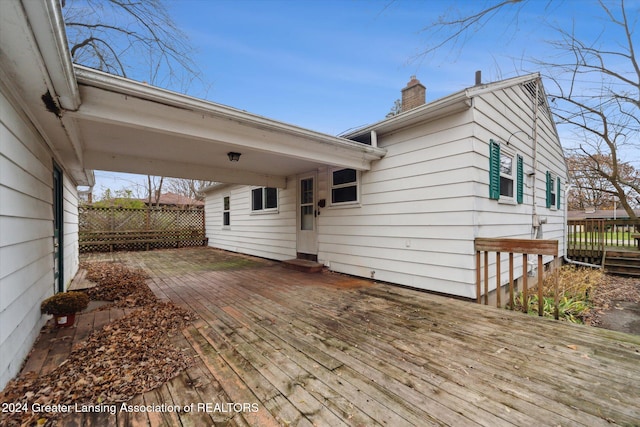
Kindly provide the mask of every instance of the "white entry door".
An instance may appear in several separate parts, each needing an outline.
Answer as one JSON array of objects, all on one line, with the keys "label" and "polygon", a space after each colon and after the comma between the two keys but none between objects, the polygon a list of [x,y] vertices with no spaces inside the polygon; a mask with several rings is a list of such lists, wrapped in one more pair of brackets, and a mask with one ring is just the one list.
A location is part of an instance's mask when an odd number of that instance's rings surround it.
[{"label": "white entry door", "polygon": [[316,255],[318,251],[317,246],[316,201],[317,183],[317,175],[316,173],[299,176],[298,185],[297,244],[297,252],[305,254]]}]

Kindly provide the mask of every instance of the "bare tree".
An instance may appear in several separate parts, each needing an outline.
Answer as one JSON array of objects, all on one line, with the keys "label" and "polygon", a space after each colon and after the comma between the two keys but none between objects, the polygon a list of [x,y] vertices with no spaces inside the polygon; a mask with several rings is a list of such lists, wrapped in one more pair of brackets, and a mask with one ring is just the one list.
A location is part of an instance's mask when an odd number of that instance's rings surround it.
[{"label": "bare tree", "polygon": [[[64,16],[70,51],[74,62],[131,79],[135,69],[137,79],[147,81],[151,84],[185,92],[195,80],[201,81],[201,74],[191,57],[193,52],[187,36],[175,25],[162,0],[63,0]],[[154,203],[158,206],[164,177],[147,176],[146,196],[150,206]]]},{"label": "bare tree", "polygon": [[[587,40],[581,38],[573,31],[548,24],[550,34],[557,34],[557,40],[549,42],[555,53],[547,58],[531,58],[528,63],[542,70],[547,80],[551,82],[548,92],[556,122],[560,125],[567,125],[581,143],[571,149],[574,155],[585,156],[590,160],[583,163],[589,168],[588,173],[602,178],[631,218],[637,218],[632,208],[634,194],[638,194],[638,182],[630,179],[623,171],[627,153],[637,153],[640,148],[640,68],[636,51],[634,35],[640,12],[636,6],[626,7],[624,0],[608,1],[600,0],[599,5],[604,19],[602,31],[617,38],[615,46],[607,45],[600,39],[601,32],[594,30]],[[550,13],[552,4],[558,1],[503,0],[474,13],[461,16],[445,16],[424,29],[435,38],[434,44],[426,48],[421,55],[430,54],[448,45],[457,46],[495,20],[517,23],[519,15],[526,7],[537,8],[544,7],[543,13]]]},{"label": "bare tree", "polygon": [[[571,210],[584,210],[588,208],[605,209],[614,209],[618,199],[618,192],[605,176],[610,176],[613,165],[613,156],[597,155],[573,155],[566,158],[572,185],[567,201]],[[630,182],[636,187],[640,184],[640,172],[628,163],[620,163],[618,167],[621,181]],[[640,194],[632,185],[624,188],[630,207],[635,208],[640,206]]]},{"label": "bare tree", "polygon": [[148,193],[147,194],[148,206],[151,207],[155,203],[157,208],[159,207],[160,199],[162,193],[162,189],[164,177],[159,177],[147,175],[147,181],[148,185],[147,189]]},{"label": "bare tree", "polygon": [[202,190],[206,187],[215,183],[212,181],[208,181],[188,179],[170,178],[167,183],[169,190],[177,194],[196,200],[203,201],[205,196]]},{"label": "bare tree", "polygon": [[200,77],[200,73],[191,58],[192,50],[187,37],[174,23],[162,0],[63,0],[63,9],[70,51],[73,62],[125,77],[131,77],[132,70],[148,70],[142,75],[155,85],[174,88],[180,86],[180,91],[185,92],[189,84]]},{"label": "bare tree", "polygon": [[388,114],[387,112],[386,118],[394,117],[402,112],[402,103],[400,99],[396,99],[392,107],[389,112]]}]

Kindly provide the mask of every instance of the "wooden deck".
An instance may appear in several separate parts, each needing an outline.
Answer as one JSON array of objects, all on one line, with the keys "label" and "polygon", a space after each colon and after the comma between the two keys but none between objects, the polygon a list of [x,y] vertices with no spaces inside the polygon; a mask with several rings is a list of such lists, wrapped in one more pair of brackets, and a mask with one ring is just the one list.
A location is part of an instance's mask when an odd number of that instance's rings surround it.
[{"label": "wooden deck", "polygon": [[89,255],[92,259],[117,260],[148,270],[152,290],[159,296],[195,310],[201,317],[176,344],[191,347],[199,363],[162,387],[135,398],[132,405],[194,405],[191,412],[159,412],[74,415],[64,425],[194,425],[409,426],[451,425],[456,426],[583,426],[640,425],[640,336],[568,324],[332,273],[309,274],[283,268],[279,263],[225,253],[209,248],[186,249]]}]

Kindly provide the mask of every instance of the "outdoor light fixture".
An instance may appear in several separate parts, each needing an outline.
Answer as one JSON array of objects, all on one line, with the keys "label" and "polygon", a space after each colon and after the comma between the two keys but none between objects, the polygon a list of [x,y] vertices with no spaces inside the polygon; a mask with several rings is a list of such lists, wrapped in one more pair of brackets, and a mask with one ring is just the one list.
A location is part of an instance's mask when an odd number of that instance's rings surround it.
[{"label": "outdoor light fixture", "polygon": [[241,153],[235,152],[228,152],[227,154],[230,161],[235,162],[233,161],[238,162],[240,157]]}]

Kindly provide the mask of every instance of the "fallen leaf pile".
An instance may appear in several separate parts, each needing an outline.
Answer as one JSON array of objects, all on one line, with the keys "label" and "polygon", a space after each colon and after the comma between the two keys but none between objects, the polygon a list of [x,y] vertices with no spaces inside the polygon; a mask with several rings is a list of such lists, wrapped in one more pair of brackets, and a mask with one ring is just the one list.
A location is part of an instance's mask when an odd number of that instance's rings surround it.
[{"label": "fallen leaf pile", "polygon": [[[0,426],[36,425],[55,425],[62,415],[49,412],[45,414],[31,413],[32,404],[63,405],[84,405],[111,404],[127,401],[136,395],[154,389],[177,375],[193,363],[186,351],[174,347],[169,340],[194,318],[193,314],[169,302],[158,302],[149,289],[152,299],[140,298],[147,302],[143,306],[91,333],[87,339],[75,345],[68,359],[52,372],[39,376],[33,372],[27,373],[10,382],[0,394],[0,401],[26,405],[29,410],[24,412],[0,413]],[[124,277],[141,279],[144,286],[144,275],[138,273],[124,274]],[[109,276],[107,287],[122,288]],[[131,302],[128,297],[118,292],[118,299]],[[116,267],[109,262],[110,267],[118,271],[122,266]],[[139,284],[134,286],[129,282],[131,289],[137,289]]]},{"label": "fallen leaf pile", "polygon": [[612,308],[617,301],[621,301],[634,302],[640,304],[640,278],[626,277],[605,274],[597,287],[595,287],[590,297],[593,306],[590,312],[588,323],[594,326],[598,326],[602,323],[601,315],[604,311]]},{"label": "fallen leaf pile", "polygon": [[109,262],[94,262],[90,263],[84,263],[80,266],[87,271],[86,278],[100,285],[86,290],[91,300],[113,301],[113,306],[125,308],[126,307],[135,307],[150,304],[156,301],[156,297],[146,284],[145,282],[148,277],[142,270],[136,269],[130,269],[119,263]]}]

